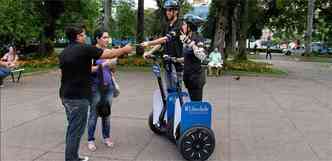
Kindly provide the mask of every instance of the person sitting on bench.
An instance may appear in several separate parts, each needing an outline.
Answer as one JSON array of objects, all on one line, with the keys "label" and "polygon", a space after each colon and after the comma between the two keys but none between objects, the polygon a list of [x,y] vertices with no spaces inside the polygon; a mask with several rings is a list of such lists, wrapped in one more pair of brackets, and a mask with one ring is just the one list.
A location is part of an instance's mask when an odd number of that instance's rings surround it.
[{"label": "person sitting on bench", "polygon": [[18,58],[18,57],[16,53],[16,49],[15,48],[11,46],[10,48],[9,46],[9,52],[6,53],[1,59],[1,61],[6,62],[8,63],[9,67],[9,68],[13,69],[17,67],[18,67],[18,62],[17,64]]},{"label": "person sitting on bench", "polygon": [[[12,46],[9,47],[9,52],[8,52],[0,59],[3,65],[4,63],[8,66],[5,67],[8,69],[4,69],[3,67],[2,71],[6,71],[6,75],[8,76],[10,74],[12,78],[12,81],[15,82],[14,75],[14,73],[18,73],[17,83],[21,77],[22,73],[24,70],[23,68],[19,69],[18,67],[19,65],[18,60],[19,58],[16,51],[16,48]],[[2,81],[0,80],[0,83],[4,81]],[[2,80],[3,80],[4,77],[2,77]]]},{"label": "person sitting on bench", "polygon": [[16,54],[16,52],[15,48],[11,46],[10,48],[9,46],[9,50],[0,60],[0,87],[3,87],[3,80],[6,76],[10,75],[12,70],[16,67],[17,67],[17,63],[18,57]]},{"label": "person sitting on bench", "polygon": [[212,73],[212,68],[217,68],[217,71],[222,68],[223,64],[223,60],[222,59],[221,54],[216,47],[213,52],[210,53],[209,58],[208,68],[209,70],[209,75],[213,74]]}]

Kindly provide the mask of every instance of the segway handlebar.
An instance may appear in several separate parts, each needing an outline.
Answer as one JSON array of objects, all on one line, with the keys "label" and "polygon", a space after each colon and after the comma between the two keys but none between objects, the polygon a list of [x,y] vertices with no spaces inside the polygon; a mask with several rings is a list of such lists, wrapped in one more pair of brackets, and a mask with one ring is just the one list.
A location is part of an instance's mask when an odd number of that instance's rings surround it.
[{"label": "segway handlebar", "polygon": [[[129,45],[133,47],[131,48],[136,48],[141,46],[141,45],[136,43],[132,44],[130,43],[128,43],[123,46]],[[128,54],[129,57],[132,56],[136,55],[136,53],[132,53],[134,52]]]},{"label": "segway handlebar", "polygon": [[[167,61],[165,62],[179,63],[183,64],[183,58],[180,58],[172,57],[168,55],[164,55],[163,57],[162,55],[162,60]],[[146,59],[150,59],[154,61],[157,61],[158,57],[154,55],[148,55],[147,54]]]},{"label": "segway handlebar", "polygon": [[146,59],[150,59],[154,61],[157,61],[157,57],[154,55],[150,55],[146,56]]},{"label": "segway handlebar", "polygon": [[174,63],[179,63],[183,64],[184,62],[184,58],[182,57],[183,58],[172,57],[168,55],[164,55],[163,58],[164,61],[166,61]]}]

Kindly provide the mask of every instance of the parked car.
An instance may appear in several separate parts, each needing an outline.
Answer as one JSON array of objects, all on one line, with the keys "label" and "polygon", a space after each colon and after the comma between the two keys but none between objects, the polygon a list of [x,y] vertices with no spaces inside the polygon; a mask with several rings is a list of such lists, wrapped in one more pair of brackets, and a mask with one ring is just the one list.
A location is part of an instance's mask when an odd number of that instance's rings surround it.
[{"label": "parked car", "polygon": [[115,47],[113,46],[118,47],[122,47],[129,43],[130,41],[127,39],[113,39],[112,42],[112,46]]},{"label": "parked car", "polygon": [[313,42],[311,48],[312,46],[312,52],[314,52],[320,54],[327,54],[328,52],[328,48],[323,44],[319,42]]},{"label": "parked car", "polygon": [[[318,54],[327,54],[332,52],[328,50],[330,49],[328,48],[323,44],[319,42],[313,42],[311,45],[312,52]],[[305,47],[301,46],[303,47],[295,48],[290,48],[284,49],[282,50],[285,55],[290,55],[294,54],[303,55],[305,52]]]},{"label": "parked car", "polygon": [[286,55],[303,55],[305,52],[305,48],[304,47],[301,47],[297,48],[286,48],[281,51]]},{"label": "parked car", "polygon": [[328,48],[328,54],[332,54],[332,48]]}]

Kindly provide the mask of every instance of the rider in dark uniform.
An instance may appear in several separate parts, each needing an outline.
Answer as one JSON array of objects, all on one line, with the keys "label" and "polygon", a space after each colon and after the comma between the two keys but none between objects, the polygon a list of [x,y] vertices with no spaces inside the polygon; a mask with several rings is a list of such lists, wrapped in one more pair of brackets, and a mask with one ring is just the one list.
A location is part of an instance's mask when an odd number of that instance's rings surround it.
[{"label": "rider in dark uniform", "polygon": [[[167,25],[163,31],[163,37],[157,39],[152,41],[143,42],[141,45],[145,47],[157,45],[149,52],[144,53],[143,57],[146,58],[150,56],[153,52],[159,49],[161,44],[164,45],[164,55],[167,55],[171,57],[175,57],[176,61],[174,64],[176,71],[176,76],[179,82],[182,82],[183,72],[183,55],[182,53],[183,49],[183,45],[180,39],[181,31],[180,33],[182,23],[178,17],[180,8],[179,2],[175,0],[166,0],[163,7],[165,11],[165,16],[167,21]],[[176,89],[177,82],[176,78],[172,77],[166,76],[166,84],[168,90],[172,89]],[[170,74],[170,70],[172,70],[171,63],[170,61],[164,63],[166,74]]]},{"label": "rider in dark uniform", "polygon": [[183,43],[184,67],[184,72],[183,79],[185,86],[188,90],[190,97],[192,101],[201,101],[203,94],[203,87],[205,83],[205,73],[201,66],[202,61],[204,61],[206,57],[205,51],[203,45],[204,47],[204,40],[202,36],[197,32],[199,25],[205,21],[197,16],[189,14],[184,16],[183,24],[181,28],[182,32],[181,39]]}]

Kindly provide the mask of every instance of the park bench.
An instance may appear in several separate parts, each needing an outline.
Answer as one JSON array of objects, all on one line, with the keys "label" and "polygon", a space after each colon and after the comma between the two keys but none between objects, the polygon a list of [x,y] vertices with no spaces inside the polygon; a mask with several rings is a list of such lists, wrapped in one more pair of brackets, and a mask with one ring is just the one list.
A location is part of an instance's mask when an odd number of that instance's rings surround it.
[{"label": "park bench", "polygon": [[[14,82],[14,83],[17,82],[18,83],[19,82],[22,75],[22,73],[24,70],[24,68],[19,68],[12,70],[10,74],[11,74],[12,82]],[[16,82],[15,79],[15,75],[17,75],[17,77]]]},{"label": "park bench", "polygon": [[221,62],[221,67],[216,67],[218,66],[211,67],[211,69],[208,69],[208,76],[213,76],[213,75],[217,76],[221,76],[223,74],[224,66],[223,59]]},{"label": "park bench", "polygon": [[211,72],[209,69],[208,72],[208,76],[213,76],[213,75],[217,76],[221,76],[223,73],[223,67],[211,67]]}]

